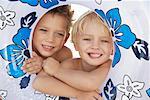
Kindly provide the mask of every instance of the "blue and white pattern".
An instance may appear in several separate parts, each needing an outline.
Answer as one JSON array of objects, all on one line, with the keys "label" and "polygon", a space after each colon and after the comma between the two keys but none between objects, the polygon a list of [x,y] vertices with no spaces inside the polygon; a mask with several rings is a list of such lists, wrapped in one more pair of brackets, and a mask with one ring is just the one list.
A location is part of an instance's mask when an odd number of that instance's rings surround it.
[{"label": "blue and white pattern", "polygon": [[140,90],[143,89],[144,85],[144,83],[143,82],[133,81],[131,79],[128,75],[125,75],[123,79],[123,84],[119,84],[118,83],[117,88],[120,92],[124,93],[125,97],[124,95],[121,100],[127,100],[128,97],[128,100],[130,100],[133,96],[139,98],[143,97],[142,96]]},{"label": "blue and white pattern", "polygon": [[113,67],[120,61],[121,57],[121,55],[120,50],[118,46],[120,46],[126,49],[130,48],[132,46],[136,39],[136,37],[133,32],[132,32],[130,27],[126,24],[122,24],[121,15],[120,17],[119,9],[117,8],[112,8],[114,9],[110,9],[106,14],[101,10],[96,9],[95,11],[105,20],[108,25],[114,37],[113,38],[113,39],[115,43],[115,51],[113,63]]},{"label": "blue and white pattern", "polygon": [[99,6],[102,2],[102,0],[95,0],[95,1]]},{"label": "blue and white pattern", "polygon": [[26,3],[32,6],[38,6],[36,5],[40,4],[40,6],[47,9],[53,6],[58,4],[59,2],[56,0],[20,0],[21,2]]},{"label": "blue and white pattern", "polygon": [[108,82],[107,82],[105,87],[104,88],[104,93],[107,99],[108,100],[115,100],[116,98],[117,93],[116,88],[113,83],[111,79],[109,79]]},{"label": "blue and white pattern", "polygon": [[2,57],[4,59],[10,62],[7,67],[8,71],[8,73],[9,75],[15,77],[13,78],[17,78],[23,76],[25,74],[21,69],[22,65],[23,67],[23,63],[26,59],[30,58],[30,54],[28,49],[29,39],[30,34],[31,30],[30,27],[36,19],[35,14],[35,12],[31,13],[26,16],[27,17],[21,18],[21,27],[18,31],[16,35],[14,35],[13,40],[12,38],[13,44],[8,45],[7,47],[1,50],[0,49],[0,54]]},{"label": "blue and white pattern", "polygon": [[7,95],[7,91],[5,90],[0,90],[0,100],[3,99],[1,100],[5,100]]},{"label": "blue and white pattern", "polygon": [[10,26],[14,26],[15,24],[13,20],[12,20],[15,16],[15,12],[13,11],[5,11],[1,5],[0,8],[0,29],[3,30],[6,26],[6,25]]},{"label": "blue and white pattern", "polygon": [[146,90],[147,95],[150,97],[150,88]]},{"label": "blue and white pattern", "polygon": [[100,15],[102,19],[106,22],[110,29],[113,35],[114,45],[115,49],[113,62],[112,67],[108,76],[102,87],[101,87],[104,100],[150,100],[150,84],[149,82],[150,78],[149,74],[150,70],[150,61],[149,63],[150,56],[149,52],[150,52],[149,46],[150,42],[149,27],[149,7],[150,1],[147,0],[143,1],[134,1],[130,2],[125,0],[113,0],[108,2],[107,0],[87,0],[86,2],[83,0],[1,0],[0,5],[0,60],[0,78],[0,99],[7,100],[60,100],[69,100],[56,96],[51,96],[41,93],[36,93],[32,88],[32,82],[35,76],[24,73],[21,69],[26,59],[30,58],[31,46],[29,45],[31,41],[30,38],[31,35],[36,23],[44,13],[51,9],[51,8],[66,4],[74,3],[86,6]]}]

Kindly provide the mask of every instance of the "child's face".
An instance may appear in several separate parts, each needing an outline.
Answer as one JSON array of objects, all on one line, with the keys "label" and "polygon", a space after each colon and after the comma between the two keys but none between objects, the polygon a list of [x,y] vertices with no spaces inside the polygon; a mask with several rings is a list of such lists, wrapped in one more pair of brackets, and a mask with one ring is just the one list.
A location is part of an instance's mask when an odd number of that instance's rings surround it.
[{"label": "child's face", "polygon": [[61,49],[64,44],[67,33],[66,31],[67,29],[67,25],[65,17],[61,16],[57,14],[53,15],[51,14],[47,14],[42,17],[42,18],[38,23],[34,31],[33,38],[33,48],[39,55],[43,57],[47,57],[51,56]]},{"label": "child's face", "polygon": [[81,57],[83,60],[84,61],[88,64],[93,66],[97,66],[103,63],[108,60],[110,56],[112,53],[112,39],[108,30],[105,26],[99,23],[95,22],[88,22],[84,24],[83,31],[81,34],[80,31],[77,37],[77,43],[76,48],[79,52]]}]

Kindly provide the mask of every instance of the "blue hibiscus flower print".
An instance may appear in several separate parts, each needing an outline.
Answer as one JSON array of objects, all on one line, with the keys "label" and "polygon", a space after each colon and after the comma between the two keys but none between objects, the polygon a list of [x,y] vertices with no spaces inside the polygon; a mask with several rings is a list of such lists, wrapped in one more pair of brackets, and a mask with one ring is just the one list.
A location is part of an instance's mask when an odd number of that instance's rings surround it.
[{"label": "blue hibiscus flower print", "polygon": [[21,20],[21,27],[18,31],[16,35],[14,35],[13,40],[12,38],[13,44],[11,44],[5,47],[4,49],[0,50],[0,55],[1,55],[3,59],[7,60],[9,63],[7,67],[8,73],[8,75],[14,77],[14,78],[18,78],[24,75],[25,74],[21,69],[22,65],[23,67],[23,63],[26,59],[30,58],[30,55],[28,47],[29,42],[29,38],[31,30],[30,28],[31,26],[35,21],[37,17],[35,17],[36,12],[33,12],[29,14],[25,17],[22,17]]},{"label": "blue hibiscus flower print", "polygon": [[19,0],[23,3],[26,3],[32,6],[38,6],[36,5],[40,4],[40,6],[47,9],[53,6],[58,4],[59,2],[56,0]]},{"label": "blue hibiscus flower print", "polygon": [[115,44],[114,43],[115,47],[115,52],[113,61],[113,65],[112,65],[113,67],[119,62],[121,57],[121,53],[119,47],[120,46],[126,49],[129,49],[134,43],[136,39],[136,36],[135,35],[131,30],[129,26],[125,24],[121,24],[122,22],[121,17],[119,11],[119,9],[117,8],[112,8],[114,9],[110,9],[106,14],[101,10],[95,9],[95,10],[108,25],[113,35],[113,37]]}]

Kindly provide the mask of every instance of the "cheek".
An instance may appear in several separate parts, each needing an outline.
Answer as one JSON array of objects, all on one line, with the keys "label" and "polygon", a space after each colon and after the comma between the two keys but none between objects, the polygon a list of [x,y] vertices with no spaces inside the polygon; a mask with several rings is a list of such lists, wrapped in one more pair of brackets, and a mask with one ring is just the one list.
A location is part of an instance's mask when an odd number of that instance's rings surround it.
[{"label": "cheek", "polygon": [[63,38],[55,38],[55,44],[57,44],[57,46],[63,46],[63,45],[65,41]]},{"label": "cheek", "polygon": [[110,47],[108,48],[105,49],[105,50],[107,54],[111,55],[112,53],[112,48]]},{"label": "cheek", "polygon": [[41,41],[42,36],[38,34],[35,34],[33,37],[33,41],[38,42],[40,39]]}]

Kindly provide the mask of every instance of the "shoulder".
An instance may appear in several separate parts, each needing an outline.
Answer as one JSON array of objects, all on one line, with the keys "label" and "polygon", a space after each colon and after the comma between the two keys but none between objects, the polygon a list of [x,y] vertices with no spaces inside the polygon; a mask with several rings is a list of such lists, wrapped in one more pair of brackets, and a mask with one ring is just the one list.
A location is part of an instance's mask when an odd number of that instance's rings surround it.
[{"label": "shoulder", "polygon": [[60,51],[56,53],[55,59],[56,59],[61,62],[67,59],[72,58],[72,53],[70,49],[68,47],[64,46]]},{"label": "shoulder", "polygon": [[72,52],[68,47],[64,46],[60,52],[63,56],[64,55],[69,58],[72,58]]},{"label": "shoulder", "polygon": [[73,59],[68,59],[64,61],[61,63],[61,67],[71,69],[79,69],[80,66],[79,65],[80,59],[79,58],[75,58]]}]

